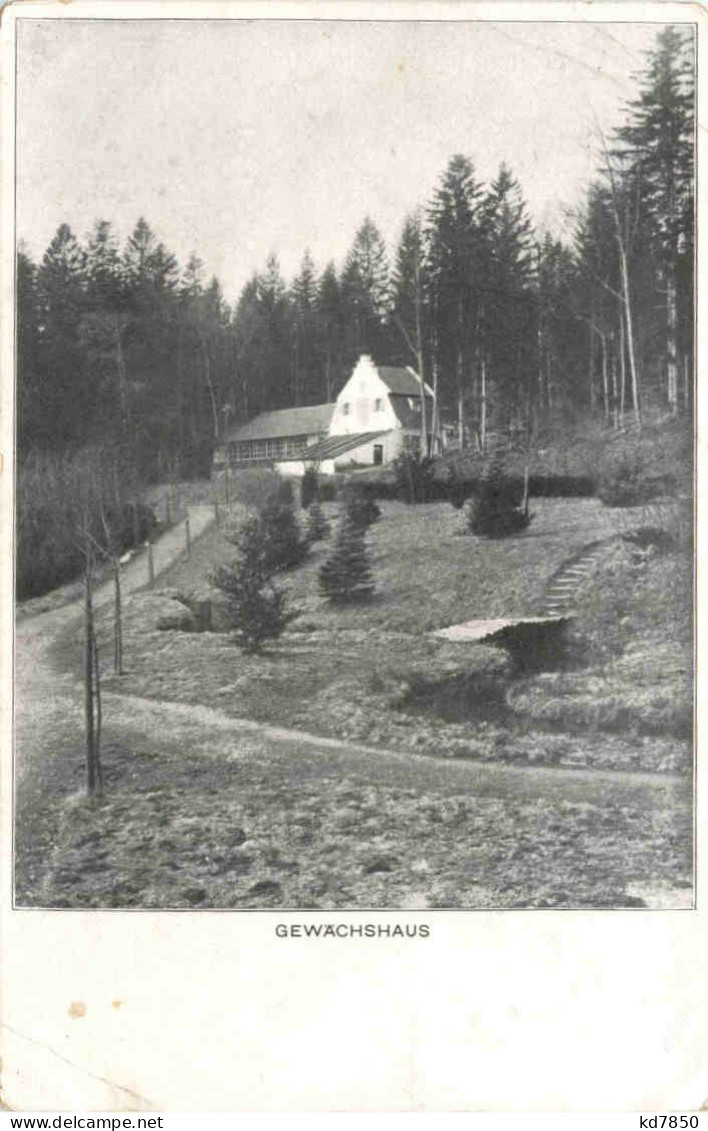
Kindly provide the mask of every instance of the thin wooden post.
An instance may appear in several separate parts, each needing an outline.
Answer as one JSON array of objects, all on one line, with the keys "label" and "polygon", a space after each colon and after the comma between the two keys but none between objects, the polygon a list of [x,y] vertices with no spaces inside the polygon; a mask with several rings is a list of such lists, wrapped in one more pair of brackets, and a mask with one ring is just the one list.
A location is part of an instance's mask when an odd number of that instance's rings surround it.
[{"label": "thin wooden post", "polygon": [[86,739],[87,794],[92,795],[95,791],[96,785],[95,762],[94,694],[94,655],[92,589],[92,564],[90,548],[86,544],[85,581],[85,715]]},{"label": "thin wooden post", "polygon": [[191,554],[191,540],[190,521],[189,514],[187,514],[185,520],[185,528],[186,550],[188,556],[192,555]]},{"label": "thin wooden post", "polygon": [[525,517],[528,517],[529,511],[529,465],[527,461],[524,470],[523,506],[523,512]]},{"label": "thin wooden post", "polygon": [[138,505],[137,500],[133,500],[132,504],[133,520],[133,545],[137,547],[139,543],[139,538],[140,532],[139,528]]},{"label": "thin wooden post", "polygon": [[225,471],[225,478],[224,482],[225,486],[225,502],[227,506],[230,504],[230,466],[227,460]]},{"label": "thin wooden post", "polygon": [[100,754],[100,749],[102,725],[102,711],[100,681],[100,673],[97,642],[94,630],[92,636],[92,670],[94,685],[95,720],[94,739],[94,752],[95,784],[96,792],[102,793],[103,785],[102,765]]},{"label": "thin wooden post", "polygon": [[216,526],[217,530],[220,528],[220,512],[218,499],[215,493],[213,503]]},{"label": "thin wooden post", "polygon": [[148,540],[148,583],[151,588],[154,584],[155,578],[154,560],[152,543]]},{"label": "thin wooden post", "polygon": [[166,524],[171,526],[172,518],[171,503],[170,499],[170,495],[169,491],[164,495],[166,518]]},{"label": "thin wooden post", "polygon": [[116,558],[114,564],[115,598],[114,627],[114,669],[117,675],[123,675],[122,662],[122,608],[120,574],[120,561]]}]

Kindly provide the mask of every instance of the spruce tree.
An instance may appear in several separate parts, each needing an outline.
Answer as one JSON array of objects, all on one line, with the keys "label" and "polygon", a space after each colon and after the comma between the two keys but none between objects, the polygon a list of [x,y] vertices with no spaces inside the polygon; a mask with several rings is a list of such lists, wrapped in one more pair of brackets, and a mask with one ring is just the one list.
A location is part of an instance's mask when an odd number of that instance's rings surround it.
[{"label": "spruce tree", "polygon": [[317,470],[314,466],[307,466],[301,481],[300,490],[300,500],[302,509],[307,510],[314,501],[318,499],[319,495],[319,486]]},{"label": "spruce tree", "polygon": [[210,582],[225,595],[227,612],[233,624],[237,642],[244,652],[257,652],[267,640],[278,638],[298,613],[287,609],[286,594],[272,584],[272,571],[268,564],[267,539],[262,525],[254,515],[245,524],[237,541],[239,556],[231,564],[219,566],[210,576]]},{"label": "spruce tree", "polygon": [[468,531],[479,536],[502,537],[514,533],[528,526],[532,518],[528,510],[528,500],[521,487],[506,474],[503,451],[499,448],[494,451],[486,462],[479,484],[465,508]]},{"label": "spruce tree", "polygon": [[[617,134],[623,158],[637,169],[637,181],[644,212],[642,239],[652,247],[656,268],[656,306],[663,299],[664,312],[662,349],[666,400],[673,412],[679,407],[680,395],[679,369],[687,373],[692,352],[692,269],[694,168],[694,76],[693,67],[694,43],[691,29],[668,25],[658,34],[655,47],[648,55],[639,98],[629,104],[629,121]],[[683,388],[683,401],[688,408],[688,387]]]},{"label": "spruce tree", "polygon": [[438,187],[428,212],[428,274],[430,293],[434,368],[439,374],[440,405],[456,412],[460,447],[464,447],[466,414],[469,407],[478,415],[473,377],[482,314],[481,289],[487,281],[482,213],[482,189],[476,179],[472,164],[465,156],[457,154],[451,159]]},{"label": "spruce tree", "polygon": [[371,573],[365,538],[365,530],[358,526],[345,514],[340,521],[332,554],[319,570],[319,581],[322,592],[333,604],[341,604],[352,603],[368,599],[374,591],[374,584]]},{"label": "spruce tree", "polygon": [[378,356],[386,352],[387,335],[386,330],[390,293],[389,268],[385,244],[379,230],[368,216],[357,232],[353,243],[345,262],[341,283],[341,291],[349,365],[362,353]]},{"label": "spruce tree", "polygon": [[318,398],[331,403],[344,380],[344,370],[342,345],[343,309],[339,282],[334,264],[330,261],[325,268],[319,281],[316,298],[316,314],[318,349],[320,358],[321,378],[321,390],[318,394]]},{"label": "spruce tree", "polygon": [[308,542],[301,532],[292,501],[284,501],[276,496],[265,503],[259,511],[258,519],[262,532],[266,566],[274,572],[293,568],[302,562],[308,551]]},{"label": "spruce tree", "polygon": [[341,498],[343,509],[343,516],[356,527],[364,531],[381,517],[381,511],[376,501],[355,485],[350,484],[345,487],[341,494]]},{"label": "spruce tree", "polygon": [[326,517],[318,500],[314,499],[311,503],[308,509],[306,532],[308,542],[311,543],[322,540],[328,536],[331,530],[331,525]]},{"label": "spruce tree", "polygon": [[319,397],[319,385],[316,362],[317,338],[317,320],[316,307],[317,293],[316,270],[310,251],[306,249],[301,262],[300,271],[293,281],[290,291],[292,344],[292,401],[295,405],[316,403]]},{"label": "spruce tree", "polygon": [[486,447],[486,434],[489,421],[504,429],[512,424],[521,425],[528,410],[530,375],[535,371],[538,340],[537,300],[531,289],[535,273],[535,253],[531,224],[519,184],[506,165],[502,164],[498,174],[485,196],[482,212],[485,234],[487,275],[483,308],[484,316],[480,323],[482,341],[477,344],[482,355],[480,369],[480,413],[479,428],[482,450]]}]

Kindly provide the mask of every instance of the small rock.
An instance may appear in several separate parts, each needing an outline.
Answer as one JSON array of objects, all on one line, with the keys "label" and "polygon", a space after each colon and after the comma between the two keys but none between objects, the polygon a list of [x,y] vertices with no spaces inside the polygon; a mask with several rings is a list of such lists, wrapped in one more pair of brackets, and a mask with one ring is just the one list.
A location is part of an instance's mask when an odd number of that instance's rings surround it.
[{"label": "small rock", "polygon": [[197,626],[195,619],[191,612],[185,608],[179,611],[161,616],[156,620],[156,629],[163,631],[175,630],[180,631],[192,632],[196,630]]},{"label": "small rock", "polygon": [[392,872],[399,861],[394,857],[379,856],[375,858],[364,867],[365,874],[383,873]]},{"label": "small rock", "polygon": [[197,887],[187,888],[181,893],[182,899],[190,903],[202,903],[206,898],[207,893],[204,888]]},{"label": "small rock", "polygon": [[247,894],[250,896],[267,896],[275,898],[282,898],[282,889],[279,883],[271,880],[261,880],[252,885],[248,890]]}]

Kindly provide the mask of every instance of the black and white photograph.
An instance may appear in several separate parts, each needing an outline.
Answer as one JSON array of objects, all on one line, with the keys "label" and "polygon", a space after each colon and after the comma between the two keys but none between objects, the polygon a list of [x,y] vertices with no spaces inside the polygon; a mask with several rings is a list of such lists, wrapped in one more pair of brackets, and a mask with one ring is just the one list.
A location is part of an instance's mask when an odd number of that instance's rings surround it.
[{"label": "black and white photograph", "polygon": [[691,22],[604,22],[597,4],[584,21],[395,19],[269,19],[129,18],[31,18],[17,18],[15,135],[14,908],[55,910],[278,912],[314,932],[323,912],[397,913],[388,923],[405,938],[429,931],[437,912],[692,910],[694,902],[694,516],[696,29]]}]

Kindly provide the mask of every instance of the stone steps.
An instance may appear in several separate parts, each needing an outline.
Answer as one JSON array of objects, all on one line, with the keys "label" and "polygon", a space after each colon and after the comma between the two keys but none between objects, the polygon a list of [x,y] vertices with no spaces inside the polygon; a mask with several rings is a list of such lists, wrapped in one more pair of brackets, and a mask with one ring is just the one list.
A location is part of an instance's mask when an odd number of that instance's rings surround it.
[{"label": "stone steps", "polygon": [[573,608],[578,590],[582,584],[591,574],[602,554],[601,550],[595,549],[561,570],[547,587],[544,609],[547,614],[551,616],[566,612]]}]

